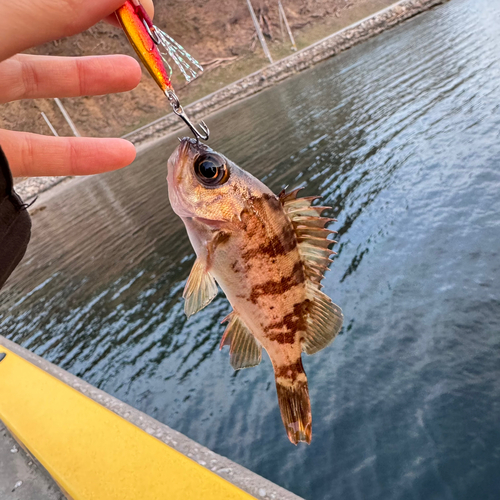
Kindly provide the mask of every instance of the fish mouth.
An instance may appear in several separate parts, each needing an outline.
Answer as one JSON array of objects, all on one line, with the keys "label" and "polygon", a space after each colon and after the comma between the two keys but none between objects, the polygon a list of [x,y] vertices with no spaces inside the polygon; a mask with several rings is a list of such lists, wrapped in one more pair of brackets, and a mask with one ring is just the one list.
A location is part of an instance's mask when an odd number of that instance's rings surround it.
[{"label": "fish mouth", "polygon": [[180,157],[181,156],[185,155],[194,157],[199,155],[199,154],[211,151],[213,150],[205,144],[200,142],[193,138],[187,137],[183,137],[185,138],[179,139],[180,143],[178,147]]},{"label": "fish mouth", "polygon": [[195,160],[194,159],[202,153],[212,151],[209,147],[202,143],[197,142],[196,140],[188,137],[179,138],[180,143],[168,160],[168,172],[173,175],[175,170],[178,168],[183,168],[185,164]]},{"label": "fish mouth", "polygon": [[[169,197],[170,203],[173,210],[179,217],[186,218],[197,219],[195,209],[191,207],[191,203],[186,197],[183,191],[183,179],[185,175],[189,175],[188,172],[197,157],[213,150],[204,144],[199,142],[192,138],[184,137],[185,138],[179,139],[180,143],[168,160],[167,169],[167,177]],[[204,224],[209,227],[217,227],[223,221],[212,221],[200,218],[199,222]]]},{"label": "fish mouth", "polygon": [[170,157],[167,164],[167,181],[174,186],[177,176],[182,177],[182,172],[186,169],[189,164],[193,163],[196,157],[203,153],[212,150],[207,146],[198,142],[194,139],[187,137],[181,139],[179,138],[180,143]]}]

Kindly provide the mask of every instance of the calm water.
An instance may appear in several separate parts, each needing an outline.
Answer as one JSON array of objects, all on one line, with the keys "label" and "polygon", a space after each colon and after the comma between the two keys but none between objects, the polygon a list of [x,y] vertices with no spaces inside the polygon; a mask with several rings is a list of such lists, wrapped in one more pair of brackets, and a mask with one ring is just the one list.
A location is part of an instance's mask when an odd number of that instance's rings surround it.
[{"label": "calm water", "polygon": [[195,258],[181,223],[172,212],[167,199],[166,160],[177,142],[174,137],[141,155],[134,166],[119,172],[70,184],[58,197],[39,204],[34,219],[34,235],[27,257],[1,296],[0,327],[3,334],[216,451],[309,499],[497,499],[500,491],[500,1],[454,0],[278,86],[208,119],[214,136],[210,144],[265,181],[276,193],[285,185],[306,185],[305,194],[322,194],[339,220],[339,254],[325,281],[326,292],[343,308],[346,319],[343,334],[327,349],[305,360],[312,398],[313,443],[294,448],[286,438],[278,409],[271,366],[267,356],[259,367],[233,374],[227,354],[217,349],[223,329],[219,322],[231,309],[223,295],[187,322],[183,313],[182,288]]}]

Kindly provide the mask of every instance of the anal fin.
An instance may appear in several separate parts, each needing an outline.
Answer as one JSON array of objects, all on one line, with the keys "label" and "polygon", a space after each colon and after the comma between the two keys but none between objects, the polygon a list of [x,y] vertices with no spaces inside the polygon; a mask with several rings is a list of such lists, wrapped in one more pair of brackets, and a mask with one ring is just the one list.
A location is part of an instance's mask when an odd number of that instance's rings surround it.
[{"label": "anal fin", "polygon": [[260,363],[262,355],[262,348],[246,325],[236,313],[232,312],[228,317],[229,323],[225,331],[220,344],[220,350],[223,346],[230,345],[230,362],[233,369],[238,370],[244,368],[254,367]]},{"label": "anal fin", "polygon": [[309,311],[308,326],[302,344],[302,350],[308,354],[314,354],[329,345],[334,339],[342,327],[343,319],[343,315],[341,309],[331,301],[331,299],[322,292],[313,284],[309,282],[307,293],[311,303]]},{"label": "anal fin", "polygon": [[198,258],[195,262],[187,281],[183,294],[185,301],[184,307],[185,313],[188,318],[209,304],[214,299],[217,294],[217,286],[215,281],[211,274],[207,271],[203,262]]}]

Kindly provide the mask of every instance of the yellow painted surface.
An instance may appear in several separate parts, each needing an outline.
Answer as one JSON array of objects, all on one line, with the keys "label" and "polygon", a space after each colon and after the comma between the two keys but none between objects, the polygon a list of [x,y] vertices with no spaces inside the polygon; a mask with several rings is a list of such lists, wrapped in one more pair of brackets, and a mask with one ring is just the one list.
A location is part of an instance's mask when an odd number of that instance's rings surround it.
[{"label": "yellow painted surface", "polygon": [[8,354],[0,363],[0,418],[5,424],[42,464],[70,497],[76,500],[147,500],[151,499],[186,500],[233,500],[253,499],[251,496],[87,397],[0,345],[0,353],[4,352]]}]

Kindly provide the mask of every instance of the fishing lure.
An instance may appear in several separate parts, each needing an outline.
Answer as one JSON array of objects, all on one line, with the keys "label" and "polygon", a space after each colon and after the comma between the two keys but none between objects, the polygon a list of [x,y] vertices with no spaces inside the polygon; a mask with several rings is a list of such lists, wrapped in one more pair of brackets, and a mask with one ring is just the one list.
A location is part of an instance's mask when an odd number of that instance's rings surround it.
[{"label": "fishing lure", "polygon": [[209,130],[203,120],[200,124],[201,132],[197,130],[187,116],[173,88],[171,80],[172,69],[168,61],[169,56],[179,68],[188,82],[197,76],[197,71],[203,71],[201,65],[180,45],[167,34],[155,26],[139,0],[127,0],[124,5],[115,11],[118,20],[126,34],[133,48],[155,81],[166,96],[175,114],[183,120],[193,133],[196,139],[209,140]]}]

